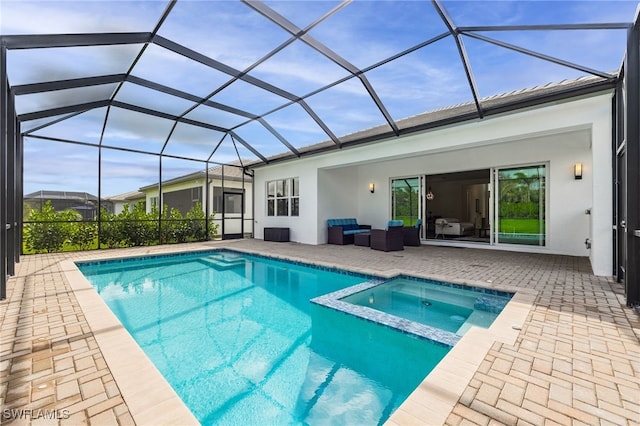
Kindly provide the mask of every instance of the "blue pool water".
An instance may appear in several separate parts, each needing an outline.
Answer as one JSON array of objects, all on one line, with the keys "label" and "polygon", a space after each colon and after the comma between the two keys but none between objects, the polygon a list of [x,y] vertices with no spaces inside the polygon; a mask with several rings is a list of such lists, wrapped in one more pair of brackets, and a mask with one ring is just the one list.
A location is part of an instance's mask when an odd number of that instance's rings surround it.
[{"label": "blue pool water", "polygon": [[202,424],[248,425],[253,424],[346,424],[373,425],[383,423],[446,354],[451,348],[421,339],[308,302],[314,297],[366,281],[367,277],[226,251],[111,261],[77,263],[80,269],[137,342]]},{"label": "blue pool water", "polygon": [[459,335],[463,335],[472,325],[488,329],[514,294],[499,291],[482,289],[458,285],[448,285],[427,280],[399,277],[366,290],[342,298],[343,301],[377,310]]}]

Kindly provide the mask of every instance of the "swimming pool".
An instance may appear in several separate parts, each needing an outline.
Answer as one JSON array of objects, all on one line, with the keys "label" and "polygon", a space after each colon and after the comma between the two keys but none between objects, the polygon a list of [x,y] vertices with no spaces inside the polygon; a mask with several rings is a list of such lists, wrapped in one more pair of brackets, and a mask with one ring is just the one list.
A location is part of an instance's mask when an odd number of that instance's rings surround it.
[{"label": "swimming pool", "polygon": [[311,303],[311,298],[368,281],[371,277],[226,251],[221,251],[94,262],[77,262],[78,267],[202,424],[276,424],[291,423],[382,424],[446,354],[451,347],[421,339]]}]

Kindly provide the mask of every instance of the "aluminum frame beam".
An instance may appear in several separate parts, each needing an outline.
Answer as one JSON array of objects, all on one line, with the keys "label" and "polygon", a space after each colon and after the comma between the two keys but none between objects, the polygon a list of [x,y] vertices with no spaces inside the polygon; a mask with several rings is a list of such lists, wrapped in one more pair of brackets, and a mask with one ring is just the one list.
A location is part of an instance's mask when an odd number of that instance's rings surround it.
[{"label": "aluminum frame beam", "polygon": [[468,83],[470,87],[479,117],[483,119],[484,115],[483,107],[480,102],[479,93],[466,51],[462,39],[461,40],[459,29],[456,28],[453,21],[446,11],[446,10],[439,0],[432,0],[433,5],[451,34],[454,38],[458,51],[461,60],[464,68]]},{"label": "aluminum frame beam", "polygon": [[[236,69],[179,44],[160,36],[156,35],[153,39],[154,43],[169,50],[214,69],[229,75],[235,79],[241,80],[245,82],[279,96],[293,102],[297,102],[299,97],[289,92],[262,80],[256,78]],[[265,158],[262,154],[258,154],[258,158]],[[259,152],[252,147],[251,152]]]},{"label": "aluminum frame beam", "polygon": [[331,49],[310,35],[307,31],[298,27],[283,16],[279,14],[261,1],[251,1],[243,0],[243,2],[260,14],[274,23],[304,43],[347,71],[348,72],[359,79],[375,104],[385,119],[396,135],[400,133],[395,121],[391,116],[369,81],[361,70]]},{"label": "aluminum frame beam", "polygon": [[7,75],[6,58],[6,47],[4,43],[0,43],[0,105],[4,106],[0,110],[0,300],[6,299],[6,290],[8,274],[8,264],[10,260],[8,256],[7,221],[7,212],[9,208],[15,200],[9,200],[7,194],[7,166],[9,159],[7,158],[8,132],[8,122],[10,115],[8,102],[9,92],[9,84]]},{"label": "aluminum frame beam", "polygon": [[207,160],[182,156],[171,154],[161,154],[161,153],[125,147],[121,147],[109,145],[98,145],[98,144],[72,140],[68,139],[36,135],[26,135],[25,137],[38,140],[65,143],[89,147],[98,149],[99,148],[146,155],[159,156],[181,160],[200,162],[206,162]]},{"label": "aluminum frame beam", "polygon": [[15,132],[16,128],[15,103],[13,93],[8,89],[6,108],[7,109],[6,138],[6,165],[5,163],[6,173],[5,177],[6,183],[6,196],[9,201],[6,213],[6,222],[8,226],[6,237],[7,274],[11,276],[15,275],[15,267],[16,259],[19,254],[17,244],[18,240],[17,235],[17,221],[16,214],[18,199],[16,192],[16,145],[17,141]]},{"label": "aluminum frame beam", "polygon": [[233,131],[228,131],[229,135],[233,138],[237,139],[241,144],[259,158],[266,164],[269,164],[269,160],[265,157],[259,152],[250,144],[238,135]]},{"label": "aluminum frame beam", "polygon": [[626,213],[625,240],[627,257],[624,278],[627,302],[627,306],[640,306],[640,169],[640,26],[639,19],[636,15],[636,20],[633,27],[628,31],[627,49],[624,67],[626,100],[625,122],[626,130],[625,145],[626,153],[626,171],[625,182],[626,192],[620,195],[626,198]]},{"label": "aluminum frame beam", "polygon": [[18,117],[21,122],[24,122],[44,118],[79,112],[85,112],[94,109],[104,107],[109,105],[109,99],[96,101],[49,109],[19,115]]},{"label": "aluminum frame beam", "polygon": [[99,46],[114,45],[139,44],[150,43],[153,34],[149,32],[129,32],[127,33],[96,33],[74,34],[51,34],[9,35],[1,36],[1,41],[9,50],[20,49],[31,49],[73,47]]},{"label": "aluminum frame beam", "polygon": [[532,25],[507,25],[485,26],[461,26],[457,29],[462,32],[475,31],[542,31],[565,30],[627,30],[634,25],[627,23],[585,23],[583,24],[554,24]]},{"label": "aluminum frame beam", "polygon": [[112,75],[107,75],[83,78],[71,79],[37,83],[18,85],[12,87],[12,91],[16,96],[69,89],[87,87],[106,84],[120,83],[125,80],[127,74],[110,74]]},{"label": "aluminum frame beam", "polygon": [[524,54],[550,62],[597,76],[607,79],[616,78],[617,77],[606,72],[600,71],[551,56],[520,47],[512,44],[481,35],[469,32],[462,32],[461,34],[469,37]]}]

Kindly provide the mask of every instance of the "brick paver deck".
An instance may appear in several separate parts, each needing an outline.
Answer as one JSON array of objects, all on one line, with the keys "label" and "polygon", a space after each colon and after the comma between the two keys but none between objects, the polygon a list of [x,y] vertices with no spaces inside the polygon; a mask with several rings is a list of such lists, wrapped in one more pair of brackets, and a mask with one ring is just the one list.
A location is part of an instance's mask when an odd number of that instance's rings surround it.
[{"label": "brick paver deck", "polygon": [[92,329],[75,293],[63,269],[66,260],[105,258],[228,246],[232,248],[376,273],[405,272],[420,276],[481,282],[494,287],[515,287],[538,291],[535,301],[513,345],[494,341],[485,351],[475,351],[472,336],[466,342],[468,355],[478,358],[470,377],[453,396],[453,402],[442,419],[435,421],[421,405],[433,389],[418,389],[412,398],[419,403],[407,402],[390,420],[390,424],[424,424],[443,423],[450,425],[480,424],[539,425],[640,425],[640,319],[632,310],[624,306],[624,289],[611,278],[592,276],[588,258],[428,246],[408,247],[403,251],[386,253],[355,246],[311,246],[293,243],[273,243],[256,240],[235,241],[62,254],[24,256],[8,286],[8,299],[0,303],[0,391],[2,424],[180,424],[179,418],[163,418],[160,406],[154,417],[137,415],[140,400],[152,396],[122,391],[125,387],[110,368],[110,362],[98,343],[103,337]]}]

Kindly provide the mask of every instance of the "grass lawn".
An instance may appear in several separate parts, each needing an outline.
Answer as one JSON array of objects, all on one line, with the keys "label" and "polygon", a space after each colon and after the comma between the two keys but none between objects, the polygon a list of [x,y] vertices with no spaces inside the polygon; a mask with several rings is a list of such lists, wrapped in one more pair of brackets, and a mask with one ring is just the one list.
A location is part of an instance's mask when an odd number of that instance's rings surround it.
[{"label": "grass lawn", "polygon": [[404,226],[414,226],[417,220],[417,217],[413,216],[397,216],[393,219],[396,220],[401,220],[404,222]]},{"label": "grass lawn", "polygon": [[545,233],[545,222],[537,219],[508,219],[500,219],[499,224],[499,232],[507,234],[536,234]]}]

